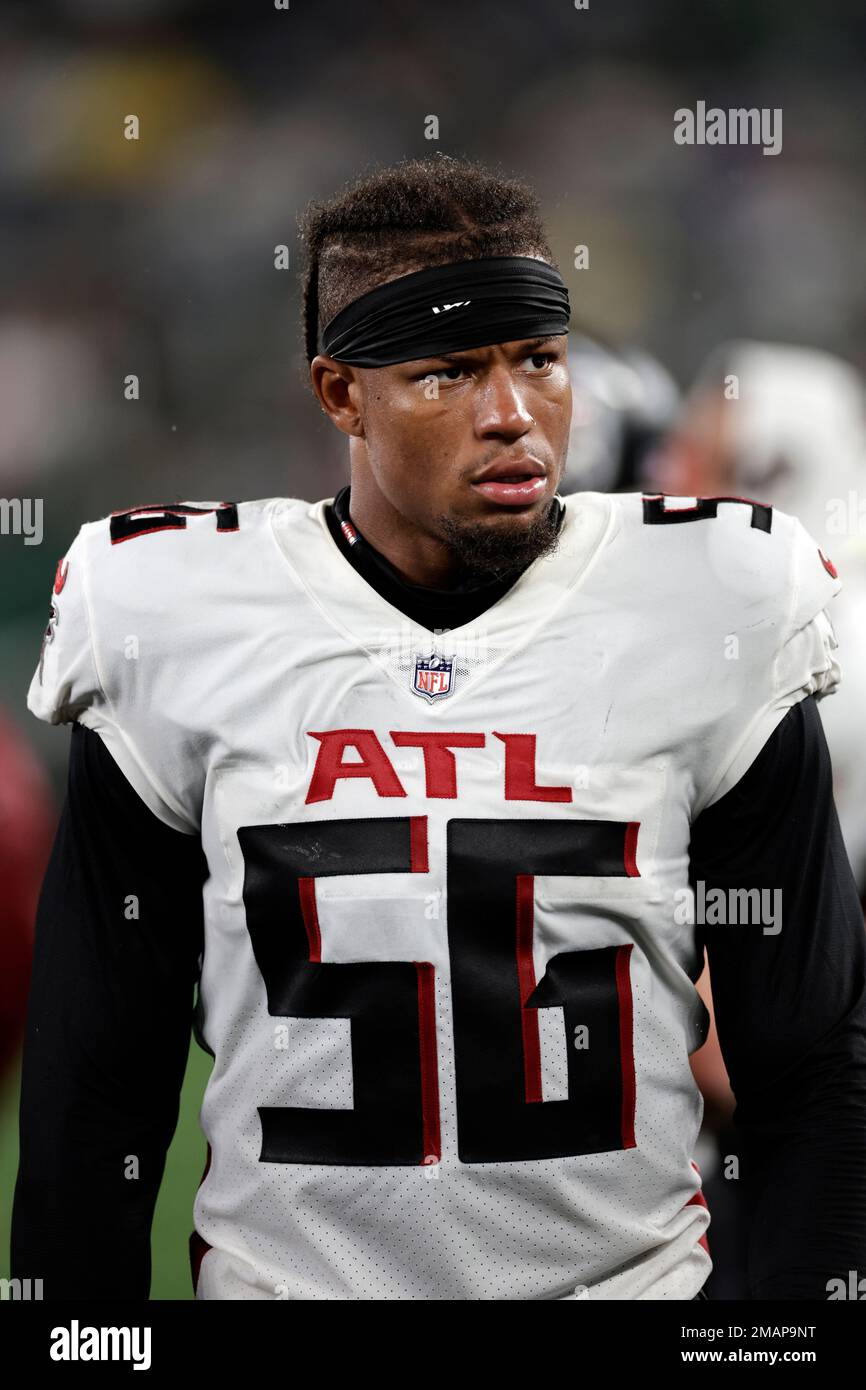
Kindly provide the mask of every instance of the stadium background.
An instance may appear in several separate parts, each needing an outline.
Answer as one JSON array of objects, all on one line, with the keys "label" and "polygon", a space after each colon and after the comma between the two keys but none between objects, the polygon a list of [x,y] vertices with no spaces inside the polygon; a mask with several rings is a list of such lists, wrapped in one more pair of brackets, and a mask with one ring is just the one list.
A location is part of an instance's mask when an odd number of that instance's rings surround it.
[{"label": "stadium background", "polygon": [[[345,478],[345,443],[315,409],[303,383],[299,322],[297,212],[311,198],[326,196],[369,164],[440,151],[483,158],[531,180],[539,194],[557,257],[570,284],[576,323],[617,343],[637,344],[656,355],[684,388],[718,342],[741,336],[820,347],[864,367],[864,11],[856,2],[817,6],[748,0],[595,0],[582,12],[567,0],[414,3],[292,0],[289,8],[175,0],[46,0],[38,10],[5,0],[0,24],[0,495],[45,499],[42,545],[0,535],[0,704],[42,765],[55,807],[62,795],[69,732],[40,726],[25,710],[24,697],[38,654],[54,567],[82,522],[135,503],[191,498],[331,495]],[[152,1298],[191,1298],[186,1242],[205,1149],[195,1119],[210,1060],[193,1044],[179,1124],[156,1214]],[[701,100],[717,106],[783,108],[783,154],[767,158],[755,147],[682,147],[673,141],[673,111]],[[8,1274],[8,1226],[16,1162],[17,1065],[0,1078],[0,1276]],[[140,117],[141,139],[125,141],[121,121],[131,112]],[[576,244],[590,246],[590,269],[571,269]],[[141,399],[124,399],[124,377],[140,376]],[[274,269],[274,247],[289,247],[290,269]],[[424,138],[429,115],[439,117],[439,140]]]}]

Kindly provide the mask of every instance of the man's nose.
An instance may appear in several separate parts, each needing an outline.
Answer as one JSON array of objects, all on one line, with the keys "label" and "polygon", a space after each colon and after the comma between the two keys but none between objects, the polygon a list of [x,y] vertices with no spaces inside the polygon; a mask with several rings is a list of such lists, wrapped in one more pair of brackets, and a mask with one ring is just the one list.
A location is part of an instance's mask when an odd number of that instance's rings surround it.
[{"label": "man's nose", "polygon": [[479,437],[500,437],[518,438],[527,432],[535,422],[525,403],[523,390],[506,367],[497,367],[488,372],[483,383],[476,392],[475,409],[475,428]]}]

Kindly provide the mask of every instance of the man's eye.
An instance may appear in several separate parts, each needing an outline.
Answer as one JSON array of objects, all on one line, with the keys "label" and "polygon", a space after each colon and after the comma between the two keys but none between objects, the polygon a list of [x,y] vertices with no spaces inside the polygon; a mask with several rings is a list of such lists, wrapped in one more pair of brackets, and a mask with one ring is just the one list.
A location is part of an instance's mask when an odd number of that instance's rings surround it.
[{"label": "man's eye", "polygon": [[[432,377],[438,380],[454,382],[466,374],[468,369],[461,365],[454,364],[438,369],[428,369],[420,380],[426,380]],[[529,362],[537,369],[529,374],[538,374],[554,364],[558,360],[557,353],[538,353],[529,354],[523,361],[525,363]]]}]

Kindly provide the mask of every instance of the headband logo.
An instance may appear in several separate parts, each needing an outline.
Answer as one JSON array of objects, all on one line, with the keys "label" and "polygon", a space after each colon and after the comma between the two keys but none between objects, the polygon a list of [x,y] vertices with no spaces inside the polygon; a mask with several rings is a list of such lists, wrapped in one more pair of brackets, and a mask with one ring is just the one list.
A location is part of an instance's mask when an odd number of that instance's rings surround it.
[{"label": "headband logo", "polygon": [[431,311],[435,314],[443,313],[456,308],[464,307],[472,302],[470,299],[465,301],[459,301],[452,303],[447,303],[441,306],[433,306]]}]

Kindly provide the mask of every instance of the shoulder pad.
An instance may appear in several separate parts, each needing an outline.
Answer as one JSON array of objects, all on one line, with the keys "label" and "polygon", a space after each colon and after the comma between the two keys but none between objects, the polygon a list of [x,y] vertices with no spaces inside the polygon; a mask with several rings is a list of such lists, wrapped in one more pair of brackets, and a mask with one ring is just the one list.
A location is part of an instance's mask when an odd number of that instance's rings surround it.
[{"label": "shoulder pad", "polygon": [[[165,707],[169,692],[177,687],[172,672],[179,663],[194,663],[197,643],[208,641],[207,610],[218,609],[240,574],[254,571],[260,554],[256,527],[270,501],[244,503],[181,502],[128,509],[83,525],[58,568],[51,597],[51,615],[26,701],[32,714],[53,724],[77,720],[98,731],[128,779],[155,814],[172,827],[190,833],[198,829],[198,791],[193,770],[186,769],[179,789],[170,790],[173,774],[167,745],[164,769],[156,752],[155,721],[182,722],[182,714]],[[240,525],[250,544],[237,546]]]}]

